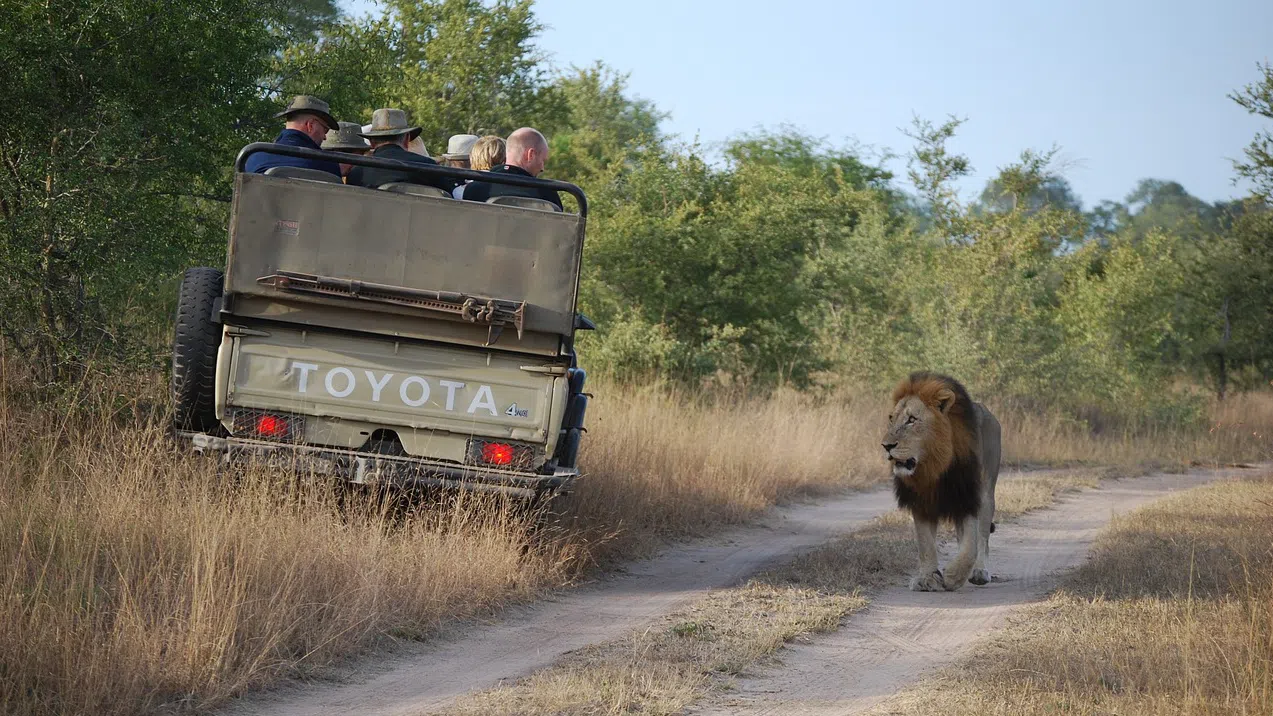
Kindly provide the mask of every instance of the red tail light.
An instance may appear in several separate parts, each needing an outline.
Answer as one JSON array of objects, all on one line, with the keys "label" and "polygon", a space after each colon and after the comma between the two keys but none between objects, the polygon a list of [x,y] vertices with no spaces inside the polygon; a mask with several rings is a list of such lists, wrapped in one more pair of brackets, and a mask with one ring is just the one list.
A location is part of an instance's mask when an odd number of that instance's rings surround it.
[{"label": "red tail light", "polygon": [[256,422],[256,432],[263,437],[276,438],[287,437],[289,430],[289,425],[287,420],[281,417],[270,415],[261,415]]},{"label": "red tail light", "polygon": [[233,412],[232,433],[237,436],[285,441],[301,437],[304,432],[304,416],[284,415],[251,409],[240,409]]},{"label": "red tail light", "polygon": [[512,445],[505,443],[488,443],[482,446],[482,460],[488,463],[498,465],[508,465],[512,463],[514,458],[514,450]]},{"label": "red tail light", "polygon": [[482,465],[524,471],[533,470],[538,462],[543,460],[542,454],[532,445],[509,441],[494,441],[471,437],[466,456],[466,463],[473,465]]}]

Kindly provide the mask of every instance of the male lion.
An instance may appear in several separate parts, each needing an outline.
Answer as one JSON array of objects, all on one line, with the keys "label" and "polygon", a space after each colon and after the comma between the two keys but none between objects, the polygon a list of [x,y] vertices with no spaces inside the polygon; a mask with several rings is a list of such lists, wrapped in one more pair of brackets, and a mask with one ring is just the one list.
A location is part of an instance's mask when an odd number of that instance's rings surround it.
[{"label": "male lion", "polygon": [[[913,517],[918,553],[918,569],[909,586],[915,591],[958,590],[966,580],[981,586],[992,580],[986,563],[995,507],[994,494],[1001,459],[1001,428],[999,422],[982,404],[973,402],[962,385],[948,376],[926,372],[915,372],[897,386],[892,397],[895,404],[882,445],[891,463],[895,494],[900,508],[908,510]],[[937,565],[936,532],[940,520],[954,522],[960,549],[943,574]]]}]

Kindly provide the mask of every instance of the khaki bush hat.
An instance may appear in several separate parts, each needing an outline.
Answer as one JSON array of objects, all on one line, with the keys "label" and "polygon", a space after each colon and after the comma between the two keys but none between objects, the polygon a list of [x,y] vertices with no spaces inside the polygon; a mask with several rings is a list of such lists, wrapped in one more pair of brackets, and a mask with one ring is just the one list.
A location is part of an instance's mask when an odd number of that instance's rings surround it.
[{"label": "khaki bush hat", "polygon": [[341,121],[337,130],[329,130],[321,146],[325,150],[370,150],[370,144],[360,136],[361,127],[358,123]]},{"label": "khaki bush hat", "polygon": [[421,133],[421,128],[408,126],[407,117],[404,110],[393,108],[382,108],[374,110],[371,124],[363,127],[360,136],[367,138],[392,137],[407,134],[412,140]]},{"label": "khaki bush hat", "polygon": [[447,150],[442,156],[446,159],[460,159],[469,157],[473,146],[479,139],[478,135],[468,134],[453,135],[449,138]]},{"label": "khaki bush hat", "polygon": [[331,130],[338,129],[338,122],[330,113],[330,108],[328,103],[316,97],[305,95],[296,95],[284,110],[274,115],[275,118],[283,118],[300,113],[306,113],[313,114],[321,118],[326,126]]}]

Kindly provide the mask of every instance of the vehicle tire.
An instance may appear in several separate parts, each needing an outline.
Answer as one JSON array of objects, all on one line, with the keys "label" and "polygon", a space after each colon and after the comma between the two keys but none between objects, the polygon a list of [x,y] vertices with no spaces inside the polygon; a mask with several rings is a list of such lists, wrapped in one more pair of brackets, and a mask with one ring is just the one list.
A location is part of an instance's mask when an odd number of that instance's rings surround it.
[{"label": "vehicle tire", "polygon": [[588,396],[583,394],[574,394],[569,397],[562,425],[565,429],[578,428],[583,428],[588,400]]},{"label": "vehicle tire", "polygon": [[558,465],[563,468],[576,468],[578,453],[581,441],[581,431],[577,428],[571,428],[567,430],[562,438],[557,450],[558,460]]},{"label": "vehicle tire", "polygon": [[224,276],[222,271],[214,268],[198,267],[184,271],[178,302],[173,345],[171,387],[174,404],[174,422],[177,429],[207,432],[219,425],[215,415],[214,398],[217,354],[221,339],[221,325],[214,321],[213,312],[217,301],[223,293]]}]

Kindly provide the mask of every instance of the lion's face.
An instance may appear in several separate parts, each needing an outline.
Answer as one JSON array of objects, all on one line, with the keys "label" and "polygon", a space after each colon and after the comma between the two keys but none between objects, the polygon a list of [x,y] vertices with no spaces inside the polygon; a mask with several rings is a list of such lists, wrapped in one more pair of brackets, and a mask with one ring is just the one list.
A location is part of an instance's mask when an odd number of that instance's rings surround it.
[{"label": "lion's face", "polygon": [[899,400],[889,418],[889,426],[882,442],[892,469],[893,476],[902,479],[909,479],[920,469],[935,475],[945,470],[951,459],[950,449],[951,429],[949,419],[941,409],[944,405],[929,405],[915,395],[909,395]]}]

